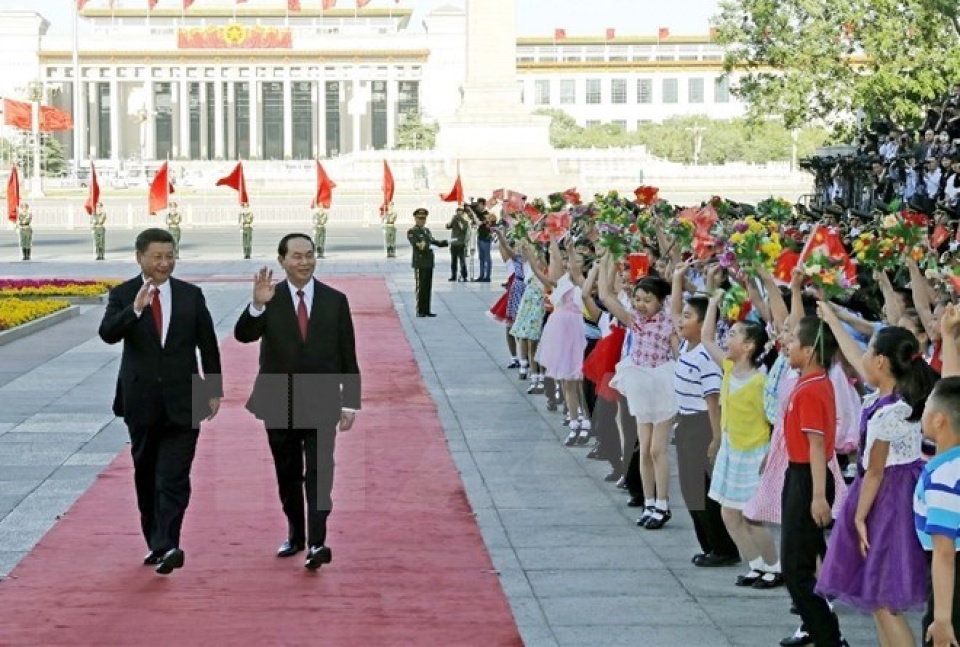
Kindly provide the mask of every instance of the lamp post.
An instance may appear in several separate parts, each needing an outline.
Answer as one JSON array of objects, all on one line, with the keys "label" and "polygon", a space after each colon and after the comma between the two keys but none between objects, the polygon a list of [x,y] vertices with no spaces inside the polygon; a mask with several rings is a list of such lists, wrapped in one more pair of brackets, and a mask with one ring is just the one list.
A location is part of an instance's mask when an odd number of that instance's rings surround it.
[{"label": "lamp post", "polygon": [[146,130],[148,121],[151,113],[144,107],[142,107],[136,112],[135,117],[140,127],[140,147],[141,179],[145,182],[147,181],[146,170]]},{"label": "lamp post", "polygon": [[33,139],[32,143],[33,157],[33,175],[31,179],[31,189],[30,194],[32,198],[44,197],[41,170],[40,120],[40,102],[43,96],[43,85],[41,81],[37,80],[29,83],[28,90],[32,112],[31,116],[32,134]]}]

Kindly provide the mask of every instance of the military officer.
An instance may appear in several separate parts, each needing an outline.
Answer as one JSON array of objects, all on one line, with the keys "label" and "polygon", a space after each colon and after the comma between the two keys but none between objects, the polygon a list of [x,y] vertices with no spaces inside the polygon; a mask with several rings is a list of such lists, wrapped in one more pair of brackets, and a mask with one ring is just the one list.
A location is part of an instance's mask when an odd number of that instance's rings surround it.
[{"label": "military officer", "polygon": [[19,239],[22,255],[22,260],[26,261],[31,259],[32,241],[32,216],[28,204],[24,202],[19,205],[17,209],[17,227],[19,235]]},{"label": "military officer", "polygon": [[425,225],[428,212],[426,208],[419,208],[414,211],[415,226],[407,231],[408,240],[412,246],[412,266],[414,270],[416,289],[417,317],[435,317],[436,315],[430,311],[430,306],[433,274],[434,270],[434,253],[430,246],[448,247],[447,241],[439,241],[435,239]]},{"label": "military officer", "polygon": [[169,210],[166,218],[167,228],[174,240],[174,246],[175,258],[179,259],[179,252],[181,233],[181,226],[182,218],[179,211],[177,202],[171,202],[169,206]]},{"label": "military officer", "polygon": [[319,205],[315,210],[313,218],[314,230],[314,240],[316,252],[318,258],[325,258],[325,252],[324,254],[326,235],[326,228],[329,216],[327,209]]},{"label": "military officer", "polygon": [[242,203],[239,218],[242,234],[242,246],[244,259],[251,259],[253,228],[253,215],[248,203]]},{"label": "military officer", "polygon": [[383,215],[383,223],[386,252],[387,258],[396,258],[396,244],[397,226],[396,228],[397,214],[392,201],[387,206],[385,213]]},{"label": "military officer", "polygon": [[96,260],[104,260],[105,254],[105,246],[106,216],[104,208],[101,202],[98,202],[93,215],[91,225],[93,233]]}]

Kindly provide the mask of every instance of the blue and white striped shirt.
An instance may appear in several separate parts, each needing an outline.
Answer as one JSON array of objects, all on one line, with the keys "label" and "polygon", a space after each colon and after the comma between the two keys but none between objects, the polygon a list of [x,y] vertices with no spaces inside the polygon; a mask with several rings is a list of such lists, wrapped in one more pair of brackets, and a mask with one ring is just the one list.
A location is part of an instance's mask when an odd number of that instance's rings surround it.
[{"label": "blue and white striped shirt", "polygon": [[960,551],[960,447],[955,447],[931,459],[924,468],[915,489],[913,507],[916,532],[923,548],[928,551],[933,550],[932,535],[947,536],[954,540],[956,547]]},{"label": "blue and white striped shirt", "polygon": [[690,350],[688,342],[684,340],[681,345],[675,371],[674,385],[679,414],[686,415],[701,413],[707,411],[706,396],[720,393],[722,382],[722,372],[720,368],[713,360],[701,343]]}]

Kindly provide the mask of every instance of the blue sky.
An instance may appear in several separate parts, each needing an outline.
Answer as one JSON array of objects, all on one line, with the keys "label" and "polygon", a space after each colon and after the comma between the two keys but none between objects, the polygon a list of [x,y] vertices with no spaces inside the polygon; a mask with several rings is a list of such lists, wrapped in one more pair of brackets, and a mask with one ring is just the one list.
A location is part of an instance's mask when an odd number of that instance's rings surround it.
[{"label": "blue sky", "polygon": [[[719,12],[718,0],[586,0],[516,0],[518,5],[518,31],[521,36],[552,36],[554,28],[564,28],[569,36],[603,34],[607,27],[616,28],[619,34],[655,35],[659,26],[668,27],[673,34],[706,34],[711,17]],[[52,31],[66,31],[71,28],[71,9],[76,6],[76,0],[0,0],[0,9],[33,9],[52,22]],[[413,8],[419,13],[426,13],[438,6],[452,4],[463,5],[463,0],[400,0],[399,6]],[[283,8],[286,0],[248,0],[248,6],[275,5]],[[195,0],[195,7],[206,5],[229,6],[232,0]],[[118,6],[146,6],[147,0],[116,0]],[[160,7],[179,7],[182,0],[159,0]],[[107,7],[109,0],[88,0],[89,7]],[[389,6],[394,0],[372,0],[371,6]],[[319,4],[320,0],[301,0],[302,5]],[[340,6],[351,6],[352,0],[339,0]],[[418,26],[421,17],[415,15],[413,24]]]}]

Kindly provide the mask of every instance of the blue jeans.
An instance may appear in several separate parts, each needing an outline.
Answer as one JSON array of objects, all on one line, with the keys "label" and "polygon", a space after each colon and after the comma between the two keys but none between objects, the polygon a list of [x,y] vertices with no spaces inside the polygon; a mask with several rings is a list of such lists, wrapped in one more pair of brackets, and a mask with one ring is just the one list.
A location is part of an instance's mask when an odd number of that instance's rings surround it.
[{"label": "blue jeans", "polygon": [[479,263],[479,279],[483,279],[490,280],[492,269],[491,248],[492,240],[477,240]]}]

